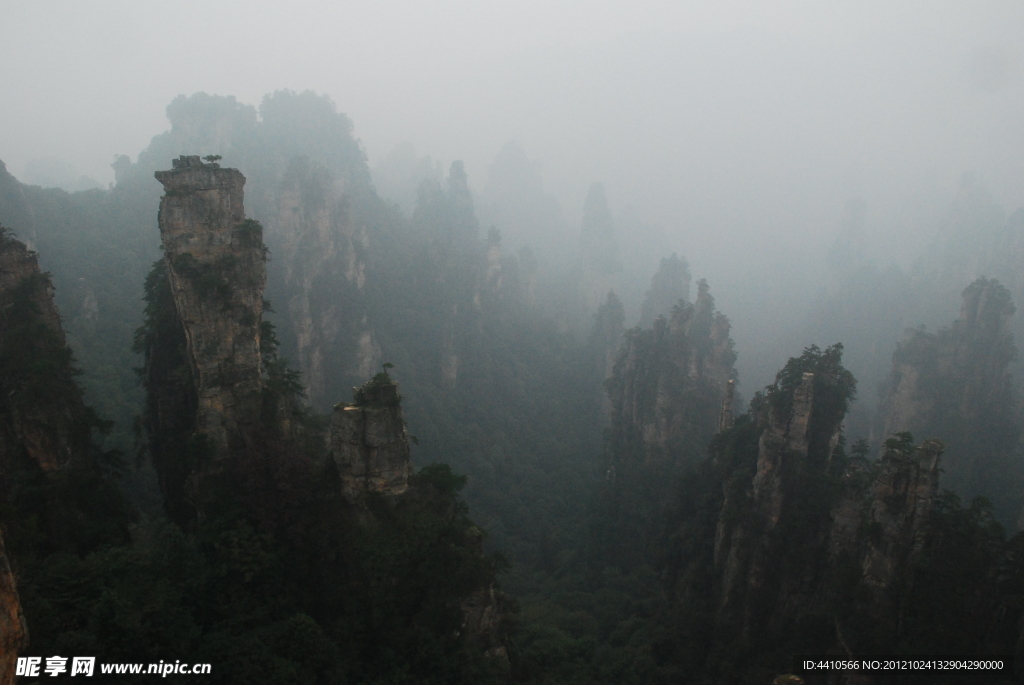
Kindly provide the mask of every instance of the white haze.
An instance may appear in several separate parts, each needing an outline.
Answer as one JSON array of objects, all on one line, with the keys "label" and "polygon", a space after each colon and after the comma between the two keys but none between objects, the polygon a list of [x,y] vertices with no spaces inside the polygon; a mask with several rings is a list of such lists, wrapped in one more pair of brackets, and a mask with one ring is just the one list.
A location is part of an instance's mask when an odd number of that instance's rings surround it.
[{"label": "white haze", "polygon": [[[1008,211],[1024,204],[1024,9],[1020,2],[593,2],[287,2],[4,2],[0,3],[0,156],[14,175],[31,182],[33,168],[59,169],[109,184],[114,154],[135,155],[168,126],[163,109],[177,95],[203,91],[258,105],[263,95],[282,88],[326,93],[351,117],[373,167],[404,141],[446,165],[462,158],[475,190],[484,188],[492,159],[507,141],[516,140],[543,168],[545,188],[559,199],[569,226],[577,230],[583,198],[591,181],[604,181],[615,213],[630,212],[663,236],[665,248],[686,256],[696,277],[707,276],[721,308],[734,322],[742,378],[756,341],[780,336],[824,285],[823,257],[836,237],[844,204],[854,196],[866,201],[868,253],[877,260],[906,263],[915,256],[964,171],[972,173]],[[768,379],[745,377],[748,390]]]}]

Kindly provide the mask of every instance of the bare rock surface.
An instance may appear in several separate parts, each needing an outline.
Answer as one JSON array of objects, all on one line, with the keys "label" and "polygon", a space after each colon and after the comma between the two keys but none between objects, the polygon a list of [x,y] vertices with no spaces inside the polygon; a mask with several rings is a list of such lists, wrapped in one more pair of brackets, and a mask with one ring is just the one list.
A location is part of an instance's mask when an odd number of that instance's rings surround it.
[{"label": "bare rock surface", "polygon": [[670,319],[658,318],[650,330],[635,329],[626,334],[608,386],[612,409],[613,438],[618,443],[615,452],[619,457],[645,467],[677,469],[696,463],[704,456],[704,448],[717,430],[736,359],[728,319],[716,310],[706,280],[698,283],[698,294],[695,304],[683,303],[673,311]]},{"label": "bare rock surface", "polygon": [[881,619],[890,616],[898,609],[891,605],[890,590],[899,583],[905,593],[912,579],[912,562],[924,549],[927,539],[931,509],[938,491],[940,458],[944,448],[942,441],[928,440],[908,454],[890,451],[883,459],[874,483],[867,523],[871,532],[866,541],[866,549],[863,560],[863,583],[871,592],[871,611]]},{"label": "bare rock surface", "polygon": [[331,449],[346,495],[352,498],[365,491],[397,496],[407,491],[410,472],[410,449],[404,420],[402,414],[397,383],[385,378],[378,377],[356,390],[353,404],[337,404],[331,419],[330,436]]},{"label": "bare rock surface", "polygon": [[182,157],[174,161],[172,170],[155,172],[156,178],[164,185],[165,193],[161,200],[159,222],[168,274],[177,311],[185,332],[190,363],[198,394],[197,428],[222,452],[241,441],[247,428],[259,418],[261,382],[260,330],[266,274],[262,230],[258,223],[245,220],[243,201],[244,176],[237,169],[221,169],[215,164],[204,164],[197,156]]},{"label": "bare rock surface", "polygon": [[[0,353],[12,354],[6,347],[32,345],[45,352],[60,354],[66,344],[59,313],[53,299],[53,289],[48,277],[40,272],[36,253],[28,249],[25,244],[5,234],[0,234]],[[0,402],[5,420],[0,423],[0,460],[6,449],[14,449],[15,444],[25,449],[44,471],[55,471],[68,463],[74,451],[73,424],[84,410],[80,394],[62,394],[56,397],[43,398],[28,387],[0,388],[3,398]]]}]

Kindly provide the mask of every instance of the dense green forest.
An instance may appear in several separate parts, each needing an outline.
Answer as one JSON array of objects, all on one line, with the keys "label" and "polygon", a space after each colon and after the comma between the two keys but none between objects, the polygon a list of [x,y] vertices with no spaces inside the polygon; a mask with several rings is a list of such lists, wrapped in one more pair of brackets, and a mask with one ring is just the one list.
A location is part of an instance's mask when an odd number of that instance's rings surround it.
[{"label": "dense green forest", "polygon": [[[911,273],[869,262],[856,249],[864,208],[851,201],[830,259],[831,282],[773,363],[774,383],[740,393],[732,324],[703,278],[691,287],[691,264],[675,253],[650,264],[630,253],[603,184],[590,186],[573,240],[546,234],[565,223],[517,146],[502,150],[485,193],[475,194],[471,170],[456,160],[446,172],[412,155],[392,157],[388,171],[416,193],[386,198],[347,119],[326,96],[279,90],[254,107],[225,96],[179,96],[166,109],[171,126],[134,160],[118,157],[113,187],[76,192],[25,185],[0,167],[0,256],[21,266],[0,273],[0,527],[28,632],[23,655],[88,654],[110,663],[181,659],[214,664],[210,682],[381,683],[767,683],[794,670],[795,654],[1013,654],[1024,665],[1024,534],[1024,463],[1014,341],[1024,284],[1013,264],[1024,229],[1019,212],[1007,219],[980,187],[965,182],[936,238]],[[178,249],[167,225],[194,203],[165,179],[187,172],[228,179],[237,168],[244,186],[245,216],[224,229],[241,252],[207,258],[196,245]],[[248,331],[257,348],[258,408],[221,446],[205,426],[213,388],[238,371],[222,359],[212,382],[201,357]],[[392,417],[393,442],[413,460],[399,487],[369,487],[342,458],[350,412]],[[58,434],[59,445],[32,436]]]}]

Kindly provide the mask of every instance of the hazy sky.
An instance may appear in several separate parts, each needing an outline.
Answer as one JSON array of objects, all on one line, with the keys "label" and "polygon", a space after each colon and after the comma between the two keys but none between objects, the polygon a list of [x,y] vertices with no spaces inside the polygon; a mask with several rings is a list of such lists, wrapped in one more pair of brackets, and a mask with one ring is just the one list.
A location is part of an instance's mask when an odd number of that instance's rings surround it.
[{"label": "hazy sky", "polygon": [[764,302],[780,307],[793,290],[795,266],[813,260],[831,244],[845,200],[857,195],[867,202],[868,236],[875,254],[908,260],[926,230],[928,208],[954,189],[963,172],[970,171],[1010,210],[1024,203],[1024,3],[1003,1],[709,2],[486,1],[265,2],[0,2],[0,157],[18,177],[33,159],[58,157],[105,184],[113,179],[109,166],[115,154],[137,155],[154,135],[168,128],[164,108],[177,95],[205,91],[258,105],[262,95],[281,88],[325,92],[352,118],[372,164],[404,140],[445,163],[463,158],[473,186],[483,187],[490,161],[507,140],[516,139],[543,167],[546,186],[561,199],[571,222],[577,220],[588,183],[603,180],[615,211],[629,205],[670,235],[673,246],[688,257],[697,276],[709,275],[725,311],[737,310],[750,282],[760,282]]}]

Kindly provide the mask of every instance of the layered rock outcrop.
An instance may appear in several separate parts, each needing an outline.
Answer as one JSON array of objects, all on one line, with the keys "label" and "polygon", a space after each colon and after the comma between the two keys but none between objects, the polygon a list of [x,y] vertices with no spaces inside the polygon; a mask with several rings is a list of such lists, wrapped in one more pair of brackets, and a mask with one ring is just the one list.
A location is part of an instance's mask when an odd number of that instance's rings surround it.
[{"label": "layered rock outcrop", "polygon": [[382,374],[360,388],[354,389],[354,403],[337,405],[331,418],[330,433],[331,453],[341,478],[344,492],[350,499],[369,492],[398,496],[407,490],[410,471],[410,448],[405,423],[402,415],[398,385]]},{"label": "layered rock outcrop", "polygon": [[682,645],[707,644],[696,658],[688,651],[686,663],[702,663],[697,678],[712,682],[764,681],[792,666],[786,655],[805,653],[835,654],[838,658],[871,654],[899,654],[926,645],[937,654],[973,649],[975,653],[1009,653],[1020,628],[1016,583],[1002,580],[1020,572],[1017,553],[981,503],[965,508],[951,493],[938,494],[943,443],[932,439],[916,445],[909,433],[889,438],[882,458],[871,463],[866,440],[847,448],[841,426],[856,389],[854,377],[841,365],[841,345],[822,350],[812,346],[788,362],[771,386],[752,397],[749,410],[713,439],[712,457],[683,480],[667,543],[661,550],[670,595]]},{"label": "layered rock outcrop", "polygon": [[256,423],[260,413],[261,369],[260,341],[266,256],[260,224],[245,219],[243,200],[244,177],[237,169],[222,169],[214,163],[205,164],[196,156],[183,156],[173,162],[173,170],[155,173],[166,190],[160,205],[159,221],[167,271],[176,310],[186,337],[189,361],[198,397],[196,427],[222,453],[245,442],[246,430]]}]

